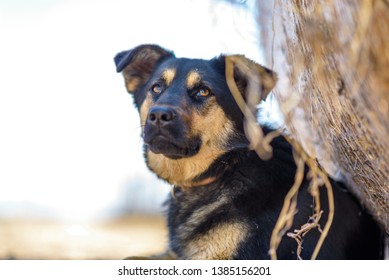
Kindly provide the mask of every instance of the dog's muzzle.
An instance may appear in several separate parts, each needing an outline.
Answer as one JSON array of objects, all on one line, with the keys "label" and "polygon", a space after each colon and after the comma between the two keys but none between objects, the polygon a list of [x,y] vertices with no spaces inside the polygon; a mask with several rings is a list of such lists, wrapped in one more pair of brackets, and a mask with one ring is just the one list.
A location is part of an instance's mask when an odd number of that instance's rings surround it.
[{"label": "dog's muzzle", "polygon": [[143,132],[143,136],[145,143],[152,152],[158,154],[162,154],[172,159],[176,159],[193,156],[197,153],[201,145],[201,141],[199,137],[187,137],[188,133],[188,125],[183,120],[182,116],[172,106],[160,106],[153,106],[149,111]]}]

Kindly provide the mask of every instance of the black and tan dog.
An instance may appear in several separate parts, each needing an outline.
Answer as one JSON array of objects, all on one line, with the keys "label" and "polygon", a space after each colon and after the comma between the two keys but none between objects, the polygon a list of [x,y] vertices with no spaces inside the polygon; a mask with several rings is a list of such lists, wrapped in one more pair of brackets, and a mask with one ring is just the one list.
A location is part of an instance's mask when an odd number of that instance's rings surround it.
[{"label": "black and tan dog", "polygon": [[[173,53],[155,45],[142,45],[130,50],[119,53],[115,58],[117,71],[123,73],[127,90],[132,94],[140,114],[146,161],[149,168],[162,179],[176,186],[174,195],[169,200],[168,222],[171,251],[180,259],[269,259],[270,236],[279,215],[286,194],[293,184],[296,170],[291,147],[282,136],[273,140],[273,157],[267,161],[261,160],[254,151],[249,149],[243,126],[243,117],[228,87],[225,76],[225,55],[209,60],[176,58]],[[347,192],[334,182],[335,208],[336,214],[328,236],[318,256],[322,259],[381,259],[380,230],[369,215],[365,213],[355,199]],[[313,200],[307,190],[309,183],[305,178],[298,200],[298,211],[295,216],[293,228],[299,228],[308,221],[313,212]],[[264,93],[270,91],[275,83],[274,73],[246,59],[249,64],[257,71],[260,83],[257,88]],[[279,259],[297,259],[296,242],[285,236],[277,252]],[[304,237],[301,258],[310,258],[320,233],[314,229]],[[237,67],[234,71],[235,82],[244,96],[248,82],[247,76]],[[321,222],[325,223],[327,217],[326,200],[322,194],[324,212]]]}]

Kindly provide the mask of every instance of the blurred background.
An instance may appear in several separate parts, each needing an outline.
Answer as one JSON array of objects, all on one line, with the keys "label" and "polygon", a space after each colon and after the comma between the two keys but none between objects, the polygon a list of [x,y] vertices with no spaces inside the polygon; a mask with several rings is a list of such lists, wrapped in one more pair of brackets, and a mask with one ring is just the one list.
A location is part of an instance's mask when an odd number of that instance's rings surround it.
[{"label": "blurred background", "polygon": [[163,203],[171,188],[163,183],[147,170],[142,157],[142,143],[138,116],[130,95],[126,93],[122,76],[116,73],[113,58],[117,52],[145,43],[155,43],[174,51],[177,56],[200,58],[211,58],[222,53],[241,53],[262,64],[264,60],[259,45],[259,33],[255,12],[255,1],[182,0],[178,1],[74,0],[0,0],[0,228],[0,259],[120,259],[130,255],[144,255],[161,252],[166,248],[167,234],[165,227]]}]

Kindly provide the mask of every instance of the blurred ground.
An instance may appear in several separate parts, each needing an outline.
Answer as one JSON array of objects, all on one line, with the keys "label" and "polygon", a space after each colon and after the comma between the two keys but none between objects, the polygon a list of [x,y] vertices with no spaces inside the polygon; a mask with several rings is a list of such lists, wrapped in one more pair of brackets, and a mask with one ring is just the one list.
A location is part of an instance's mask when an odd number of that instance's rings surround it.
[{"label": "blurred ground", "polygon": [[167,232],[164,218],[160,216],[129,216],[103,222],[87,223],[76,223],[34,219],[18,219],[0,220],[0,259],[122,259],[129,256],[144,256],[164,252],[167,244]]}]

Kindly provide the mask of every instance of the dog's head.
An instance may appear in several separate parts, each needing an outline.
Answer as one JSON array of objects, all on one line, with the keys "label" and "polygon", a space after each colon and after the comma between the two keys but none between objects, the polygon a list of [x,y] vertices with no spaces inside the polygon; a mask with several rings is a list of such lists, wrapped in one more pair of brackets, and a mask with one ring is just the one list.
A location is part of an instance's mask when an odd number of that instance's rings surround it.
[{"label": "dog's head", "polygon": [[[243,116],[228,86],[225,73],[226,69],[226,56],[222,56],[209,60],[178,58],[171,52],[156,45],[142,45],[130,50],[124,51],[116,55],[115,60],[117,71],[123,73],[127,90],[134,95],[134,102],[139,111],[142,128],[142,134],[145,144],[145,156],[148,167],[160,177],[173,184],[184,186],[191,186],[196,185],[213,162],[226,152],[238,147],[246,146],[248,142],[244,134],[243,125]],[[274,85],[276,80],[274,73],[242,56],[234,56],[244,62],[245,68],[248,64],[252,75],[257,76],[257,103],[268,94]],[[244,100],[250,80],[247,70],[235,65],[233,69],[233,78]]]}]

